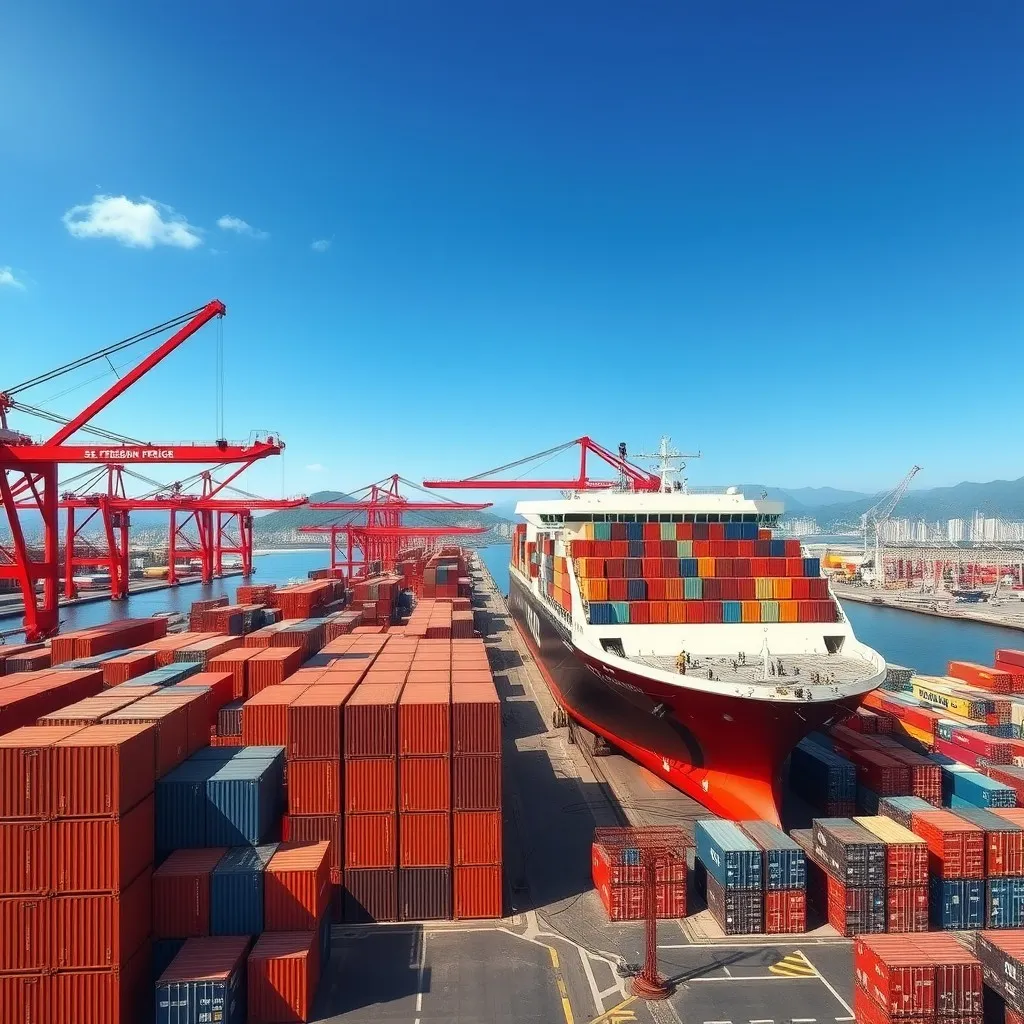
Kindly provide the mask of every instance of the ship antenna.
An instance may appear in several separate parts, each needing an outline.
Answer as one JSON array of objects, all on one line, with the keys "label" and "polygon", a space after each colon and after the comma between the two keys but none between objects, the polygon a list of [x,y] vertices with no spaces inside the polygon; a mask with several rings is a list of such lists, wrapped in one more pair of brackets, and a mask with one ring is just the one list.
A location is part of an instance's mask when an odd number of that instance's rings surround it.
[{"label": "ship antenna", "polygon": [[[636,458],[650,459],[657,461],[661,481],[659,490],[663,493],[668,493],[675,489],[687,494],[687,481],[685,477],[680,478],[677,488],[673,488],[673,482],[672,477],[684,470],[686,466],[685,460],[691,458],[702,458],[702,452],[684,454],[671,447],[671,438],[664,434],[661,439],[658,451],[654,453],[639,453]],[[673,463],[679,463],[677,468]]]},{"label": "ship antenna", "polygon": [[765,628],[761,654],[762,658],[762,670],[763,680],[766,681],[770,678],[770,669],[771,657],[768,645],[767,632]]}]

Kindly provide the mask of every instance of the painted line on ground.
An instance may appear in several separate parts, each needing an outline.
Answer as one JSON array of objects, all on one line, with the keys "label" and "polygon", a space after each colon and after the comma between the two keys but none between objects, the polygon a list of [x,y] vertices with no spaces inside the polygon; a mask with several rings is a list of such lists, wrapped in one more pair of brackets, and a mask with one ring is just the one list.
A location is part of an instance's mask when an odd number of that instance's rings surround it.
[{"label": "painted line on ground", "polygon": [[813,975],[797,976],[765,974],[767,975],[739,976],[725,976],[697,977],[688,979],[687,984],[694,983],[729,982],[737,983],[741,982],[754,981],[792,982],[817,980],[819,976]]},{"label": "painted line on ground", "polygon": [[839,994],[832,984],[804,954],[804,957],[814,970],[816,976],[846,1011],[851,1015],[850,1019],[853,1019],[853,1009]]}]

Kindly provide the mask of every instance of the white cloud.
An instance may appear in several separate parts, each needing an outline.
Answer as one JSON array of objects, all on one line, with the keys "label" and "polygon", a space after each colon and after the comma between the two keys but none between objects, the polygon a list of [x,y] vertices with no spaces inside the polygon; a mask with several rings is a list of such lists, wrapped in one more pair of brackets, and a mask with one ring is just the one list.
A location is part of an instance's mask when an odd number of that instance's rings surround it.
[{"label": "white cloud", "polygon": [[7,266],[0,266],[0,287],[7,286],[19,290],[25,290],[25,285],[15,277],[11,267]]},{"label": "white cloud", "polygon": [[228,215],[224,215],[218,219],[217,226],[223,230],[230,231],[256,239],[265,239],[269,237],[269,233],[256,228],[240,218]]},{"label": "white cloud", "polygon": [[91,203],[73,207],[64,214],[63,221],[70,234],[78,238],[111,238],[128,247],[153,248],[160,245],[192,249],[202,244],[201,232],[170,207],[144,196],[137,202],[123,196],[96,195]]},{"label": "white cloud", "polygon": [[333,239],[319,239],[312,242],[311,247],[314,252],[323,253],[327,251],[330,247]]},{"label": "white cloud", "polygon": [[325,468],[322,464],[318,463],[314,463],[308,465],[305,467],[307,471],[317,473],[322,472]]}]

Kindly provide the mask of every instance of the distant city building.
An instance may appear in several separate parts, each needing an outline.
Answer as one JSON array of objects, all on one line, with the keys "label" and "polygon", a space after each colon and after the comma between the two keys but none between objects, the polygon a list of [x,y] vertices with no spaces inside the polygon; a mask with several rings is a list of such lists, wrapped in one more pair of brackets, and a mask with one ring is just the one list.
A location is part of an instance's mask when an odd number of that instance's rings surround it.
[{"label": "distant city building", "polygon": [[812,518],[793,517],[780,521],[779,526],[779,531],[795,537],[806,537],[820,534],[821,530],[816,520]]},{"label": "distant city building", "polygon": [[940,544],[947,543],[991,544],[1024,542],[1024,522],[1005,521],[976,511],[968,521],[960,518],[929,524],[922,520],[892,519],[881,525],[881,535],[884,543],[895,545],[910,543]]}]

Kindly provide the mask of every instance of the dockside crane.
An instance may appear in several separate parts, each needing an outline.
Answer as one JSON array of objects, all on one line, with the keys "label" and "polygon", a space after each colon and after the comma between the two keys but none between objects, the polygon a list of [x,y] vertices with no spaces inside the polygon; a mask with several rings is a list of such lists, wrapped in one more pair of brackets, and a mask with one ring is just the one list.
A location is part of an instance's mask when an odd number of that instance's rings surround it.
[{"label": "dockside crane", "polygon": [[883,526],[892,516],[893,512],[906,493],[911,483],[922,467],[914,465],[897,485],[883,496],[861,516],[860,525],[863,538],[863,551],[865,560],[871,552],[870,545],[873,541],[873,570],[876,583],[884,584],[884,569],[882,559],[882,548],[881,531]]},{"label": "dockside crane", "polygon": [[[442,538],[486,533],[486,527],[460,526],[442,524],[406,525],[403,517],[410,512],[455,512],[482,511],[492,506],[490,502],[458,502],[429,492],[397,473],[355,491],[350,500],[309,503],[311,509],[345,511],[344,521],[300,527],[300,533],[327,533],[330,537],[332,570],[342,570],[349,578],[367,570],[371,563],[380,562],[387,568],[392,568],[401,549],[419,545],[429,547]],[[402,485],[421,494],[412,500],[402,493]],[[339,551],[338,540],[345,539],[344,557]]]},{"label": "dockside crane", "polygon": [[[51,636],[58,631],[59,537],[59,507],[58,469],[61,464],[147,464],[186,463],[199,464],[252,463],[267,456],[280,454],[284,446],[280,439],[267,432],[254,433],[245,442],[230,442],[225,439],[191,443],[158,443],[140,440],[98,427],[91,420],[205,325],[226,314],[226,306],[218,299],[198,308],[0,392],[0,496],[11,540],[0,545],[0,579],[16,580],[24,601],[23,627],[28,641],[35,642]],[[98,361],[108,361],[111,355],[170,331],[174,332],[77,415],[69,419],[16,398],[31,388]],[[42,441],[11,427],[8,418],[12,412],[36,416],[60,425],[55,433]],[[41,552],[30,545],[21,516],[28,509],[41,519],[43,540]],[[71,439],[80,432],[101,439],[91,444],[71,443]]]}]

